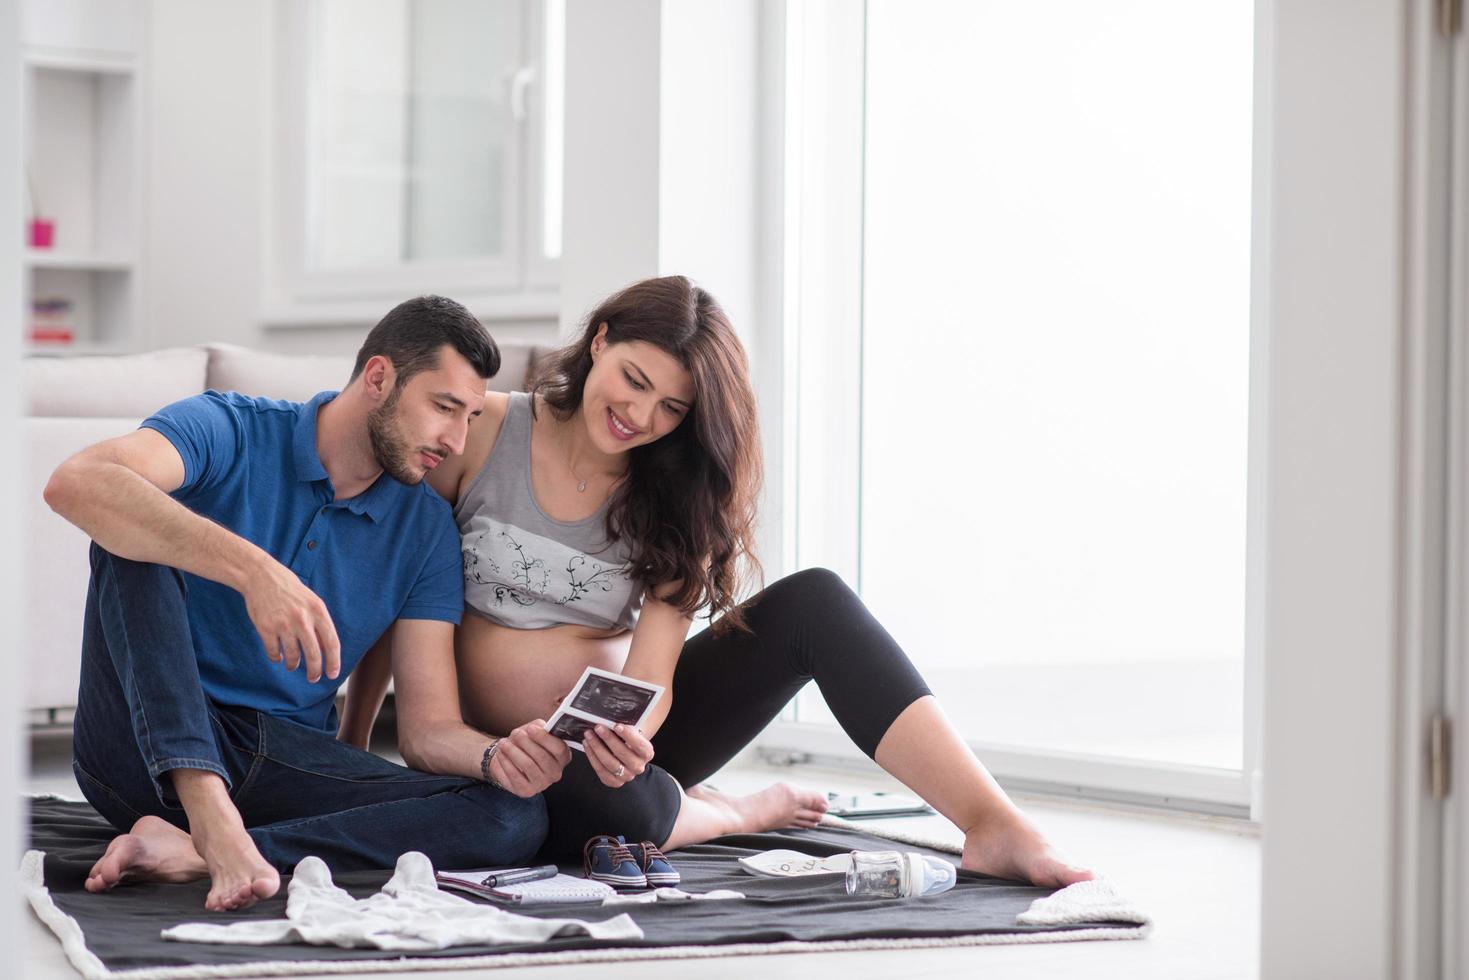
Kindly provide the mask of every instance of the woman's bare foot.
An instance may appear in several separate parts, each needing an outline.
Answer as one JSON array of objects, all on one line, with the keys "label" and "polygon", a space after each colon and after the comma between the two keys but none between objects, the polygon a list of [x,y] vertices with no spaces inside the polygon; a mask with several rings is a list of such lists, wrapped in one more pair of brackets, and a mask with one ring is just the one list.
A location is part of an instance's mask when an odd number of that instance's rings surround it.
[{"label": "woman's bare foot", "polygon": [[224,840],[201,855],[195,837],[157,817],[145,816],[136,822],[129,833],[114,839],[101,859],[94,865],[85,883],[86,890],[98,893],[129,882],[148,881],[176,883],[194,881],[207,876],[211,879],[211,887],[205,906],[211,910],[230,910],[242,908],[275,894],[279,887],[279,875],[259,854],[252,841],[241,827],[244,845],[225,833]]},{"label": "woman's bare foot", "polygon": [[1056,888],[1095,878],[1093,871],[1068,864],[1034,826],[1018,812],[1007,820],[974,828],[966,832],[960,865],[965,869],[1009,880],[1028,881],[1038,886]]},{"label": "woman's bare foot", "polygon": [[727,813],[731,828],[726,833],[754,833],[789,827],[816,827],[829,806],[826,797],[820,792],[804,789],[780,782],[748,796],[731,797],[703,784],[686,790],[689,797],[699,800]]}]

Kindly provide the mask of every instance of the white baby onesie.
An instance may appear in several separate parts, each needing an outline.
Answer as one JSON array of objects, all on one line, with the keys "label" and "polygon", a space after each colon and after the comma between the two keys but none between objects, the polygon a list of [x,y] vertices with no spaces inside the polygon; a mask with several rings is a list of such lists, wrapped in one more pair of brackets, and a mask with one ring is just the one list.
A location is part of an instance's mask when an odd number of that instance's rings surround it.
[{"label": "white baby onesie", "polygon": [[393,876],[380,892],[360,901],[334,884],[326,864],[314,856],[298,862],[289,886],[285,919],[239,922],[230,924],[186,923],[162,931],[163,939],[188,942],[258,945],[297,943],[403,951],[425,951],[467,945],[543,942],[554,937],[584,935],[601,939],[639,939],[644,933],[626,913],[597,923],[573,919],[545,919],[516,914],[441,891],[435,883],[433,867],[424,853],[410,852],[400,856]]}]

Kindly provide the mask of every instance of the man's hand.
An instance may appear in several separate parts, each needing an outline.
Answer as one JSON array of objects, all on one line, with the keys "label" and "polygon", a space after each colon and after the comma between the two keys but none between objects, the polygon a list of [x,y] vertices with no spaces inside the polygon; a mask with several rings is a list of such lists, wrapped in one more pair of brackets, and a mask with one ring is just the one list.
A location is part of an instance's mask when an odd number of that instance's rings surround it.
[{"label": "man's hand", "polygon": [[571,759],[571,749],[559,738],[550,734],[546,729],[544,720],[535,719],[517,728],[501,739],[489,767],[490,774],[503,788],[517,796],[527,798],[541,792],[560,779],[564,769]]},{"label": "man's hand", "polygon": [[289,569],[267,556],[262,569],[250,577],[242,592],[250,619],[261,637],[267,657],[273,662],[284,662],[287,669],[294,672],[305,660],[308,682],[316,683],[324,674],[333,680],[339,675],[341,658],[340,642],[325,603]]}]

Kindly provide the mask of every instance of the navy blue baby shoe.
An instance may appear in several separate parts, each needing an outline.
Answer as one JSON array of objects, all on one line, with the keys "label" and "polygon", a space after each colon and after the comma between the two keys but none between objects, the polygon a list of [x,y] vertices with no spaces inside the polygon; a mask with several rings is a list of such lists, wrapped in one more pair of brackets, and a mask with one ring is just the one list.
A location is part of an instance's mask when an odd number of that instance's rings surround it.
[{"label": "navy blue baby shoe", "polygon": [[677,887],[681,881],[681,875],[654,844],[648,841],[625,845],[644,875],[649,887]]},{"label": "navy blue baby shoe", "polygon": [[609,884],[618,889],[640,889],[648,887],[649,882],[622,837],[599,835],[588,840],[584,846],[584,869],[586,877]]}]

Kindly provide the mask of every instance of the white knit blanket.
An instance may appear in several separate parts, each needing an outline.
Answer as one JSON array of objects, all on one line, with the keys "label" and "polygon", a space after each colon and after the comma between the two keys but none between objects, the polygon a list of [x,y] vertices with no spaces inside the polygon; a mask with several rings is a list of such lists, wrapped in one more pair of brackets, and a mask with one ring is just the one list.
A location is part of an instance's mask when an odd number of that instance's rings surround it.
[{"label": "white knit blanket", "polygon": [[1119,894],[1109,880],[1095,879],[1070,885],[1048,896],[1035,900],[1028,910],[1017,915],[1017,923],[1022,925],[1049,926],[1106,922],[1124,922],[1147,926],[1151,925],[1151,919]]}]

